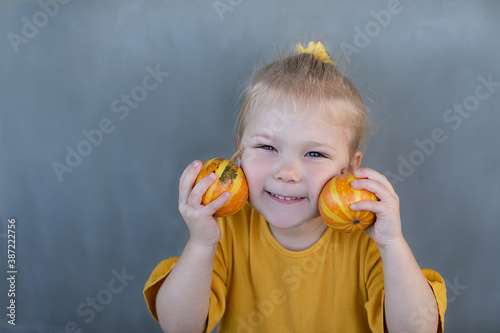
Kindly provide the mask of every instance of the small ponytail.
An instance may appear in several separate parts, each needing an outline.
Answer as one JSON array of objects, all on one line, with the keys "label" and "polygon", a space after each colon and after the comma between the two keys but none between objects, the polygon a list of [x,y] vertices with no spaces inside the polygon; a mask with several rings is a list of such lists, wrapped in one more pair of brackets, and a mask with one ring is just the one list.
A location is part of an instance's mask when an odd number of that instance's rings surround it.
[{"label": "small ponytail", "polygon": [[331,59],[330,55],[326,52],[325,48],[321,42],[319,42],[315,43],[311,41],[306,49],[305,50],[299,42],[296,46],[296,50],[300,53],[299,54],[307,53],[305,54],[313,54],[316,60],[320,60],[322,63],[335,65],[335,62]]}]

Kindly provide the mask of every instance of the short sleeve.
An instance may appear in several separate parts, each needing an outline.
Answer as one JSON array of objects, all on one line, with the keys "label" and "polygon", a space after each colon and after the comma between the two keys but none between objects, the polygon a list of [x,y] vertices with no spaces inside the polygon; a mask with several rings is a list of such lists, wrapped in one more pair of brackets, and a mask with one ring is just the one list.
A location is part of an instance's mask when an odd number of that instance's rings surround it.
[{"label": "short sleeve", "polygon": [[160,262],[153,271],[145,285],[143,292],[148,308],[153,317],[158,321],[158,318],[156,310],[156,297],[161,286],[163,282],[168,275],[172,270],[179,258],[180,257],[171,257],[173,258],[166,259]]},{"label": "short sleeve", "polygon": [[370,240],[368,244],[366,255],[366,260],[364,270],[364,277],[366,285],[367,298],[364,305],[366,311],[368,323],[371,331],[383,333],[384,331],[384,303],[385,293],[384,286],[383,267],[381,258],[379,253],[378,248],[374,242]]},{"label": "short sleeve", "polygon": [[[219,243],[214,263],[214,269],[211,286],[210,305],[209,310],[207,327],[206,332],[211,332],[216,326],[224,314],[226,305],[226,289],[227,276],[225,262],[224,258],[221,252],[221,247]],[[159,263],[153,271],[145,285],[143,293],[149,310],[152,316],[158,321],[158,317],[156,309],[156,297],[161,286],[168,275],[172,270],[180,257],[171,257],[173,258],[166,259]]]},{"label": "short sleeve", "polygon": [[444,332],[444,317],[447,306],[446,287],[445,282],[441,275],[435,271],[428,269],[421,269],[430,286],[435,296],[438,308],[439,314],[439,320],[438,333]]},{"label": "short sleeve", "polygon": [[[365,268],[367,274],[365,275],[367,292],[367,299],[365,303],[365,308],[367,312],[369,326],[373,332],[384,332],[384,289],[383,268],[380,256],[375,244],[371,243],[368,247],[366,259]],[[444,317],[447,305],[446,288],[444,280],[439,273],[430,269],[422,269],[423,274],[427,280],[434,294],[437,303],[439,315],[438,333],[444,332]]]}]

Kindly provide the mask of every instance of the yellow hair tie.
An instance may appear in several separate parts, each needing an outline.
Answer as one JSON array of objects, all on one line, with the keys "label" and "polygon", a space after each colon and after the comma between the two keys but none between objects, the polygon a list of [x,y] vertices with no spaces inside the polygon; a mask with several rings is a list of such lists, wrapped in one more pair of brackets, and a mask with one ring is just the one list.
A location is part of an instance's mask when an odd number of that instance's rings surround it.
[{"label": "yellow hair tie", "polygon": [[317,60],[319,59],[322,63],[335,65],[335,63],[328,54],[325,49],[321,42],[313,43],[315,42],[309,42],[308,46],[305,50],[300,43],[296,45],[296,49],[299,53],[303,54],[301,53],[313,54]]}]

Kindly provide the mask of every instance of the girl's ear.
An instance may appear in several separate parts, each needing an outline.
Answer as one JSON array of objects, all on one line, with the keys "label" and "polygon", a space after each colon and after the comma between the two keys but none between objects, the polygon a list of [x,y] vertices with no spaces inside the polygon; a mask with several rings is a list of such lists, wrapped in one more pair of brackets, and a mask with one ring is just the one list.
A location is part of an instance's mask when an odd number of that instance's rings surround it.
[{"label": "girl's ear", "polygon": [[357,150],[354,154],[353,158],[352,158],[350,163],[349,168],[351,172],[356,169],[358,169],[361,163],[363,155],[362,152],[358,151]]}]

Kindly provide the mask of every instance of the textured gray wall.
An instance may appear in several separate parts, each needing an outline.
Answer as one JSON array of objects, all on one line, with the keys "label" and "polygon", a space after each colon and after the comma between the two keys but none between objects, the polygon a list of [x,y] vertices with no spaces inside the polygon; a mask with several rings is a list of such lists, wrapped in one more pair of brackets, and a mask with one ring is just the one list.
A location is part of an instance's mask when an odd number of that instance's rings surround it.
[{"label": "textured gray wall", "polygon": [[[360,89],[373,113],[373,132],[363,164],[390,176],[400,197],[404,234],[421,266],[436,269],[448,282],[448,308],[445,325],[448,332],[498,332],[499,267],[500,159],[498,152],[500,116],[500,5],[498,1],[280,1],[247,0],[163,1],[62,1],[0,1],[0,182],[1,302],[0,327],[3,332],[157,332],[159,327],[148,314],[142,295],[142,288],[153,267],[163,258],[179,255],[189,235],[177,209],[177,184],[182,169],[194,159],[232,156],[238,93],[255,66],[275,56],[277,48],[291,48],[296,41],[321,40]],[[16,218],[16,329],[8,324],[7,238],[9,218]]]}]

